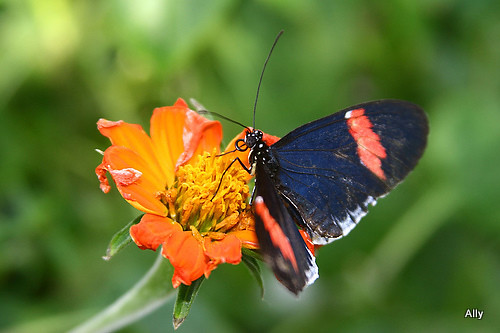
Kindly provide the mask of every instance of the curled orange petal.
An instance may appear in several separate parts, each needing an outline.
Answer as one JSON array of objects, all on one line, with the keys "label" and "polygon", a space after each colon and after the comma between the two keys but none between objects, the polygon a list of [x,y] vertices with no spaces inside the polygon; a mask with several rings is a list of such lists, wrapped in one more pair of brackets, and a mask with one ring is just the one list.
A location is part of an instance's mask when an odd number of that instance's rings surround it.
[{"label": "curled orange petal", "polygon": [[219,241],[213,241],[209,238],[205,238],[204,242],[205,250],[205,254],[210,260],[206,268],[205,272],[205,276],[208,277],[211,271],[217,267],[217,265],[222,263],[239,264],[241,260],[241,242],[236,236],[232,235],[228,235]]},{"label": "curled orange petal", "polygon": [[154,167],[138,153],[128,148],[121,146],[110,146],[104,153],[103,163],[97,167],[96,172],[101,183],[101,189],[106,192],[109,188],[104,170],[108,171],[111,175],[118,189],[124,198],[133,206],[142,211],[159,215],[166,216],[168,210],[158,197],[158,194],[165,190],[165,184],[158,181]]},{"label": "curled orange petal", "polygon": [[111,187],[108,180],[106,175],[107,171],[106,167],[106,163],[104,161],[96,167],[95,172],[97,176],[100,183],[100,188],[104,193],[108,193],[110,191]]},{"label": "curled orange petal", "polygon": [[186,163],[194,156],[200,155],[203,151],[212,151],[214,147],[219,149],[222,138],[222,125],[217,121],[209,120],[189,109],[186,113],[185,125],[183,131],[184,152],[183,152],[177,161],[176,166],[177,167]]},{"label": "curled orange petal", "polygon": [[100,119],[97,124],[99,130],[101,134],[109,138],[113,146],[123,146],[137,153],[148,165],[153,175],[159,183],[166,184],[166,175],[161,168],[156,155],[151,139],[144,131],[140,125],[127,123],[123,121],[111,121],[104,119]]},{"label": "curled orange petal", "polygon": [[229,233],[230,235],[234,235],[235,236],[240,240],[243,247],[250,249],[258,249],[259,245],[255,231],[251,230],[237,230],[239,231],[234,231]]},{"label": "curled orange petal", "polygon": [[163,217],[151,214],[145,214],[139,223],[130,227],[130,234],[134,242],[142,249],[150,249],[155,250],[167,239],[174,233],[182,232],[182,227],[177,223],[166,217]]},{"label": "curled orange petal", "polygon": [[175,232],[163,243],[162,255],[169,260],[174,268],[174,273],[172,279],[173,286],[176,288],[182,283],[189,286],[192,282],[202,276],[205,271],[208,261],[207,257],[205,256],[203,247],[201,243],[193,237],[191,231]]}]

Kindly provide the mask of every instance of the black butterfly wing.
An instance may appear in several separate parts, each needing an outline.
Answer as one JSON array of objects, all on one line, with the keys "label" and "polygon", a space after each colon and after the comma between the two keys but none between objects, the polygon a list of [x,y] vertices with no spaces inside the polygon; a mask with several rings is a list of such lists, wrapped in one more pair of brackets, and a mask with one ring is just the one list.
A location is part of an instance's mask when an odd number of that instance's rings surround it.
[{"label": "black butterfly wing", "polygon": [[287,202],[280,197],[271,178],[271,174],[264,163],[256,164],[256,197],[253,203],[255,214],[255,227],[261,252],[265,260],[271,267],[278,280],[296,295],[306,286],[314,282],[318,276],[318,269],[313,256],[306,245],[298,230],[296,219],[300,217]]},{"label": "black butterfly wing", "polygon": [[279,193],[292,203],[308,228],[316,244],[324,244],[347,234],[367,212],[367,205],[376,203],[376,198],[384,195],[396,186],[415,166],[423,153],[427,141],[428,125],[425,113],[417,106],[408,102],[393,100],[383,100],[357,105],[302,126],[291,132],[270,147],[271,154],[279,163],[278,171],[274,175],[273,181]]}]

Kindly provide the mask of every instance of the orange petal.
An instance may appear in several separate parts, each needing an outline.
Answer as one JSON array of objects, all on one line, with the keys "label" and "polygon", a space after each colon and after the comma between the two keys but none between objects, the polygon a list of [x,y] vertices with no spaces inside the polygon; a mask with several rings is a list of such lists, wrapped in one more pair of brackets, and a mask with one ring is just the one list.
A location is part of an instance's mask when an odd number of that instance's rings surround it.
[{"label": "orange petal", "polygon": [[104,153],[103,162],[96,171],[101,182],[101,189],[106,190],[106,183],[103,183],[102,169],[109,171],[118,189],[122,195],[131,205],[140,210],[149,213],[165,216],[167,215],[167,207],[157,198],[157,193],[165,190],[165,184],[160,181],[156,178],[156,174],[150,164],[140,155],[134,151],[128,148],[119,146],[110,146]]},{"label": "orange petal", "polygon": [[110,191],[111,187],[108,180],[106,175],[107,171],[105,162],[104,161],[96,167],[95,172],[97,176],[100,183],[100,188],[104,193],[108,193]]},{"label": "orange petal", "polygon": [[186,103],[180,98],[173,106],[161,107],[154,110],[151,120],[151,138],[159,161],[164,173],[167,175],[167,186],[172,185],[174,178],[175,166],[180,156],[184,151],[183,132],[185,123],[186,113],[189,110]]},{"label": "orange petal", "polygon": [[[250,164],[248,160],[248,156],[250,151],[248,148],[246,151],[235,151],[234,153],[230,154],[231,159],[239,158],[245,165],[248,168],[250,168]],[[225,150],[225,152],[231,151],[235,150],[235,145],[236,141],[240,139],[244,139],[247,131],[246,128],[230,141]]]},{"label": "orange petal", "polygon": [[223,239],[219,241],[213,241],[206,237],[204,242],[205,248],[205,255],[210,258],[210,262],[209,262],[205,271],[205,276],[208,277],[211,271],[217,267],[217,265],[222,263],[239,264],[241,260],[241,241],[234,235],[229,234]]},{"label": "orange petal", "polygon": [[207,257],[205,256],[202,244],[192,236],[191,231],[185,231],[183,232],[175,232],[163,243],[162,255],[168,259],[174,268],[174,273],[172,279],[173,286],[176,288],[182,283],[189,286],[192,282],[202,276],[205,271],[208,261]]},{"label": "orange petal", "polygon": [[237,237],[241,242],[243,247],[250,249],[258,249],[259,245],[255,231],[247,230],[238,230],[240,231],[236,231],[228,233],[229,235],[233,235]]},{"label": "orange petal", "polygon": [[174,233],[178,232],[182,232],[182,228],[180,225],[169,218],[150,214],[145,214],[139,223],[134,225],[130,229],[130,234],[134,242],[142,249],[150,249],[155,250]]},{"label": "orange petal", "polygon": [[279,137],[264,133],[263,137],[263,141],[269,146],[280,140],[280,138]]},{"label": "orange petal", "polygon": [[155,153],[151,139],[144,131],[140,125],[127,123],[123,121],[116,121],[116,122],[100,119],[97,124],[101,134],[109,138],[114,146],[123,146],[135,152],[142,157],[149,167],[152,173],[159,183],[166,185],[166,175],[160,165]]},{"label": "orange petal", "polygon": [[186,113],[185,126],[183,130],[183,135],[184,151],[176,162],[176,167],[184,164],[190,160],[194,156],[200,155],[203,151],[212,151],[214,147],[218,149],[220,148],[220,144],[222,140],[222,125],[217,121],[212,121],[205,118],[192,110],[188,110]]}]

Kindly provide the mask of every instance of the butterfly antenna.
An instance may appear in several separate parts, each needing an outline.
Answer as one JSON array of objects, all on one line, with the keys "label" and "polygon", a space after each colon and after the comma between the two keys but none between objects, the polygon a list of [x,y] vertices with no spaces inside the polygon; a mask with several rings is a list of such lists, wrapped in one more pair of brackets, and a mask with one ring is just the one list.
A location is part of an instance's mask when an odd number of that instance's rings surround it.
[{"label": "butterfly antenna", "polygon": [[213,115],[230,122],[238,125],[244,128],[249,130],[249,128],[241,123],[220,114],[212,111],[206,110],[204,106],[195,99],[190,97],[190,101],[193,105],[198,113],[201,114],[208,114]]},{"label": "butterfly antenna", "polygon": [[253,127],[255,130],[255,119],[257,103],[259,95],[259,93],[263,77],[267,64],[274,49],[279,39],[284,32],[284,30],[281,30],[276,37],[268,55],[266,59],[262,70],[257,89],[255,101],[253,111]]},{"label": "butterfly antenna", "polygon": [[225,120],[238,125],[246,129],[250,129],[248,127],[237,121],[227,117],[215,112],[206,110],[198,110],[197,112],[200,114],[210,114]]}]

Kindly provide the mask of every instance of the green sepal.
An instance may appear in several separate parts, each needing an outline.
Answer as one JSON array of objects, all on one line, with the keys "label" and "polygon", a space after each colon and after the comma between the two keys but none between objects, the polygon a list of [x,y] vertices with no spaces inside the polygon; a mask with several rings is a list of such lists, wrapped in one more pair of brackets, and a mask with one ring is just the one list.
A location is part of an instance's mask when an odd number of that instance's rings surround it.
[{"label": "green sepal", "polygon": [[242,253],[243,255],[251,257],[259,261],[263,261],[263,259],[261,255],[257,250],[253,250],[246,248],[242,247]]},{"label": "green sepal", "polygon": [[255,279],[260,288],[261,292],[261,298],[265,297],[264,296],[264,288],[263,281],[261,273],[260,264],[259,266],[258,260],[262,260],[260,254],[252,250],[247,249],[242,247],[242,260],[249,270]]},{"label": "green sepal", "polygon": [[182,284],[178,287],[178,292],[176,301],[174,306],[173,319],[173,324],[175,330],[183,323],[189,313],[192,304],[198,292],[201,285],[205,278],[206,277],[202,276],[194,281],[189,286]]},{"label": "green sepal", "polygon": [[116,233],[115,233],[110,242],[106,251],[106,255],[102,257],[105,261],[109,260],[120,251],[132,242],[132,240],[129,231],[130,227],[135,224],[139,223],[144,214],[137,217],[129,223]]}]

